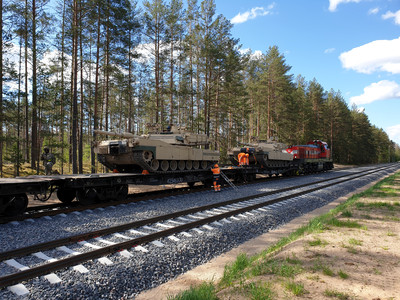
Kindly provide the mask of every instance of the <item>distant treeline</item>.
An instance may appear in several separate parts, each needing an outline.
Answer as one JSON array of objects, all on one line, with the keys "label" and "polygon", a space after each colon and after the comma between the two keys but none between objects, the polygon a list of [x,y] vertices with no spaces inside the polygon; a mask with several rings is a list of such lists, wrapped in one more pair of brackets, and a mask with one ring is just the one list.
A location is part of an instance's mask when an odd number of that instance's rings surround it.
[{"label": "distant treeline", "polygon": [[91,172],[98,171],[95,155],[91,150],[91,141],[102,138],[93,134],[93,129],[100,129],[141,134],[146,132],[146,123],[158,123],[165,127],[169,124],[180,124],[195,132],[204,133],[213,138],[213,148],[220,149],[223,159],[230,147],[251,141],[253,136],[264,140],[274,135],[287,144],[302,144],[311,139],[321,139],[328,142],[333,151],[334,161],[338,163],[359,164],[394,161],[399,159],[399,147],[391,141],[383,130],[371,125],[366,114],[355,107],[349,108],[339,91],[325,90],[316,79],[308,81],[300,75],[292,75],[283,55],[275,45],[268,48],[265,53],[257,56],[240,50],[240,41],[232,36],[232,23],[222,15],[216,15],[215,1],[179,0],[144,0],[140,8],[134,0],[58,0],[55,6],[47,0],[1,0],[1,35],[0,161],[1,175],[5,162],[14,164],[17,175],[22,162],[29,162],[32,168],[39,170],[41,148],[47,145],[58,158],[59,172],[82,173],[84,163],[92,165]]}]

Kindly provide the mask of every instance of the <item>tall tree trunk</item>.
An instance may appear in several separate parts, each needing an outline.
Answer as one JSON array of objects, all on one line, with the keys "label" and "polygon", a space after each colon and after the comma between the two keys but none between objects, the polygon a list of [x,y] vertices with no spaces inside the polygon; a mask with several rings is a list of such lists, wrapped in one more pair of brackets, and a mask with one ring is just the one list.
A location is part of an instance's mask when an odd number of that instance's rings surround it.
[{"label": "tall tree trunk", "polygon": [[19,176],[20,162],[20,153],[21,147],[20,143],[21,117],[21,90],[22,60],[22,49],[23,45],[22,36],[21,34],[20,41],[19,59],[18,70],[19,68],[18,77],[18,91],[17,112],[17,147],[16,152],[17,150],[16,157],[16,165],[15,176]]},{"label": "tall tree trunk", "polygon": [[77,79],[78,67],[77,63],[78,59],[78,50],[77,52],[78,44],[78,0],[74,0],[73,7],[73,41],[72,64],[72,129],[71,133],[72,137],[72,170],[73,174],[78,174],[77,159],[77,146],[78,124],[78,112],[77,89]]},{"label": "tall tree trunk", "polygon": [[174,80],[174,56],[173,58],[174,52],[173,33],[171,33],[171,37],[170,54],[170,88],[169,86],[170,92],[170,112],[169,123],[172,124],[173,122],[173,98]]},{"label": "tall tree trunk", "polygon": [[60,101],[60,127],[59,140],[61,147],[61,157],[60,161],[61,165],[61,174],[64,174],[64,136],[65,138],[64,131],[64,120],[65,116],[64,103],[65,94],[64,96],[64,71],[65,55],[64,57],[65,51],[65,13],[66,15],[65,0],[63,3],[62,21],[61,50],[61,78]]},{"label": "tall tree trunk", "polygon": [[129,43],[128,64],[128,97],[129,105],[128,126],[128,132],[130,132],[134,133],[133,127],[134,117],[134,107],[133,90],[132,83],[133,85],[133,80],[132,75],[133,77],[132,70],[132,48],[132,32],[130,32],[129,35]]},{"label": "tall tree trunk", "polygon": [[81,7],[82,3],[80,0],[79,7],[79,35],[80,57],[80,109],[79,136],[79,143],[78,150],[79,154],[78,159],[79,173],[82,174],[83,172],[83,129],[84,107],[84,98],[83,75],[83,56],[82,33],[82,9]]},{"label": "tall tree trunk", "polygon": [[32,0],[32,118],[31,139],[32,137],[31,146],[31,165],[32,169],[37,169],[37,173],[39,173],[38,163],[39,159],[39,154],[38,135],[37,131],[38,127],[37,102],[37,60],[36,37],[36,0]]},{"label": "tall tree trunk", "polygon": [[25,83],[24,96],[25,118],[25,143],[24,147],[25,151],[25,161],[29,162],[30,158],[29,147],[30,149],[29,136],[29,113],[28,90],[28,0],[25,0],[25,8],[24,15],[25,13],[24,39],[25,43],[24,48],[25,51],[24,56],[24,61],[25,69],[24,67],[25,77],[24,81]]},{"label": "tall tree trunk", "polygon": [[[100,30],[101,22],[100,24],[101,16],[101,7],[99,3],[98,6],[97,32],[96,59],[95,82],[94,108],[93,119],[93,129],[95,130],[98,129],[98,108],[99,88],[99,75],[100,53]],[[92,146],[91,151],[91,171],[92,173],[96,173],[96,156],[94,152]],[[93,132],[93,141],[96,141],[96,134],[94,130]]]},{"label": "tall tree trunk", "polygon": [[[109,112],[109,87],[110,59],[110,38],[111,40],[109,26],[107,26],[106,29],[106,52],[105,73],[105,130],[108,131],[109,129],[109,117],[110,119]],[[107,14],[107,24],[111,23],[110,22],[110,17],[108,12]],[[107,7],[110,7],[109,2],[109,0],[107,2]]]}]

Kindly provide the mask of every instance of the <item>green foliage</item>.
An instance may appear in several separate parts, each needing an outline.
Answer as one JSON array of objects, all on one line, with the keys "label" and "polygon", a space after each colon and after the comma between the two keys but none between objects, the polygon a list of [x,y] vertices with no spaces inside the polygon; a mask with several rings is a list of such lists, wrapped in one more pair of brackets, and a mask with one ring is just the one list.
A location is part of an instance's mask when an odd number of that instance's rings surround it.
[{"label": "green foliage", "polygon": [[243,254],[239,254],[236,260],[233,264],[225,266],[224,273],[222,278],[220,282],[221,285],[225,286],[229,286],[236,280],[243,276],[242,271],[250,265],[250,260],[247,256],[246,254],[242,253]]},{"label": "green foliage", "polygon": [[322,240],[318,238],[319,239],[316,239],[312,241],[308,241],[308,244],[311,246],[323,246],[327,245],[327,242]]},{"label": "green foliage", "polygon": [[350,238],[349,240],[349,244],[352,245],[356,246],[360,246],[362,245],[362,241],[361,240],[353,239],[355,238]]},{"label": "green foliage", "polygon": [[349,276],[349,275],[341,270],[338,272],[339,277],[343,279],[347,279]]},{"label": "green foliage", "polygon": [[251,271],[252,275],[257,276],[265,274],[271,274],[280,276],[290,278],[294,277],[294,275],[299,274],[302,270],[301,266],[297,265],[290,264],[285,261],[275,260],[269,260],[265,261],[261,261],[256,263],[253,267]]},{"label": "green foliage", "polygon": [[340,300],[348,300],[353,298],[349,295],[345,293],[333,290],[328,289],[324,291],[325,296],[330,297],[336,298]]},{"label": "green foliage", "polygon": [[293,281],[289,281],[285,283],[285,287],[288,291],[292,292],[295,296],[300,296],[304,295],[306,291],[305,292],[304,285],[301,283],[297,283]]},{"label": "green foliage", "polygon": [[336,218],[332,218],[326,223],[329,225],[330,225],[338,227],[358,228],[362,228],[363,226],[357,222],[356,221],[344,220],[340,220]]},{"label": "green foliage", "polygon": [[213,284],[209,283],[204,283],[198,287],[192,287],[188,290],[184,291],[178,295],[174,297],[167,297],[167,299],[174,300],[206,300],[204,299],[211,300],[218,300],[218,298],[215,293],[215,288]]},{"label": "green foliage", "polygon": [[346,210],[344,211],[343,211],[341,215],[342,217],[346,217],[349,218],[353,216],[351,211],[347,210]]},{"label": "green foliage", "polygon": [[[340,91],[327,90],[314,78],[308,81],[299,74],[295,79],[283,53],[274,45],[268,45],[264,54],[241,53],[239,40],[232,36],[232,24],[225,16],[216,14],[217,8],[214,0],[189,1],[185,10],[183,0],[148,0],[140,2],[120,0],[79,1],[79,9],[61,1],[56,10],[48,10],[50,3],[46,0],[35,1],[41,8],[36,19],[36,33],[32,33],[32,7],[29,1],[10,1],[5,4],[4,15],[5,22],[3,31],[15,36],[15,46],[21,46],[21,55],[15,54],[17,63],[11,65],[6,59],[4,65],[3,114],[4,141],[16,137],[18,133],[38,132],[39,149],[49,142],[63,171],[65,164],[70,164],[77,150],[80,165],[92,160],[90,149],[93,139],[92,132],[95,128],[122,132],[145,133],[147,123],[158,123],[164,126],[171,123],[183,125],[190,130],[210,136],[214,141],[212,148],[220,149],[224,161],[228,150],[240,143],[249,143],[253,136],[263,140],[276,135],[282,143],[301,144],[317,138],[328,141],[335,163],[358,164],[400,161],[400,149],[383,130],[371,125],[366,114],[348,106]],[[32,139],[25,133],[18,148],[25,162],[31,161]],[[5,143],[2,159],[17,161],[9,155],[17,150],[12,143]],[[25,78],[25,67],[30,67],[36,61],[35,79],[29,75]],[[79,84],[71,84],[71,68],[75,71]],[[47,50],[53,58],[49,63],[42,60]],[[16,92],[9,91],[7,85],[19,86],[20,90]],[[73,23],[75,10],[79,11],[77,24]],[[34,82],[34,88],[25,87],[24,82]],[[79,45],[79,54],[73,47],[75,40]],[[77,68],[72,67],[73,58],[77,58]],[[37,45],[33,50],[33,35]],[[30,54],[25,62],[25,51]],[[5,46],[12,45],[7,39]],[[56,47],[57,53],[51,51]]]},{"label": "green foliage", "polygon": [[258,283],[251,283],[244,285],[244,289],[250,296],[249,298],[253,300],[273,300],[275,296],[275,292],[271,289],[270,284],[261,282],[256,282]]}]

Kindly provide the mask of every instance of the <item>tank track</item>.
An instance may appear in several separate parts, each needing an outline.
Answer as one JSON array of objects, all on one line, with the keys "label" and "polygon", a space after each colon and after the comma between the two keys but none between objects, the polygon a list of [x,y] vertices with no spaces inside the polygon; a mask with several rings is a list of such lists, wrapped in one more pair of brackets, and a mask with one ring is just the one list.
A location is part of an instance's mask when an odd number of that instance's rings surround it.
[{"label": "tank track", "polygon": [[[194,169],[188,170],[182,170],[170,171],[172,170],[167,171],[153,170],[150,166],[150,165],[145,162],[143,158],[141,150],[136,152],[133,152],[133,156],[135,160],[138,164],[143,170],[147,170],[149,173],[156,174],[169,174],[174,172],[178,172],[185,173],[189,172],[198,171]],[[205,170],[200,168],[199,168],[198,170]],[[212,164],[213,164],[217,162],[212,162]],[[206,170],[210,168],[208,166]]]}]

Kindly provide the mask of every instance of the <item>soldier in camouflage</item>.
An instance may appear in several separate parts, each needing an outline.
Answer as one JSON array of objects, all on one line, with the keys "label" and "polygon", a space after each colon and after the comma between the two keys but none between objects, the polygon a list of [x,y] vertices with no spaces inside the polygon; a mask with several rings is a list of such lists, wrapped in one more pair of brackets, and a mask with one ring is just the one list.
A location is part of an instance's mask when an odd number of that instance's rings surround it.
[{"label": "soldier in camouflage", "polygon": [[51,153],[49,152],[49,148],[47,147],[44,148],[44,152],[41,156],[41,160],[43,160],[43,164],[45,169],[45,175],[51,175],[52,172],[52,168],[56,161],[55,156]]}]

